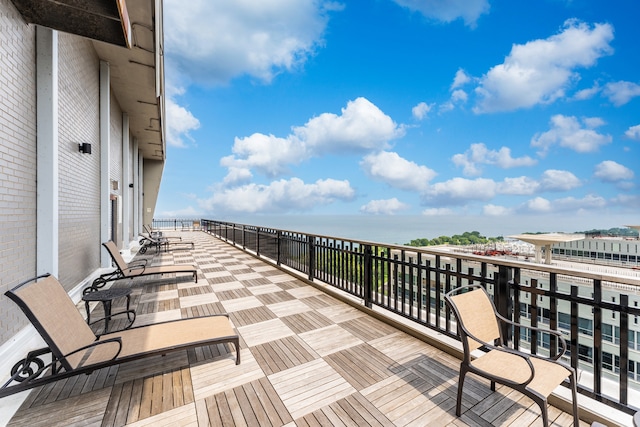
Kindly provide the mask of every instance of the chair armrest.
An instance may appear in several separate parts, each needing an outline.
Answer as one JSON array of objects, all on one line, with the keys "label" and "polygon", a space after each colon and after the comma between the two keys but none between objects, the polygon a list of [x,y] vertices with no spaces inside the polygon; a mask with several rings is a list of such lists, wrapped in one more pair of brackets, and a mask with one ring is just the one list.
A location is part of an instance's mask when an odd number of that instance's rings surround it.
[{"label": "chair armrest", "polygon": [[539,331],[544,333],[548,333],[557,337],[561,347],[560,351],[556,355],[550,356],[553,360],[557,360],[564,355],[567,349],[567,344],[563,334],[559,331],[547,328],[535,327],[528,325],[518,323],[508,319],[504,317],[498,313],[496,313],[497,318],[502,322],[507,323],[511,325],[532,330]]},{"label": "chair armrest", "polygon": [[148,261],[147,257],[143,259],[137,260],[136,261],[129,264],[128,263],[128,268],[141,267],[143,267],[147,265]]},{"label": "chair armrest", "polygon": [[[95,341],[92,343],[85,346],[79,348],[63,356],[59,359],[57,359],[58,362],[63,359],[65,359],[81,351],[87,350],[92,348],[96,348],[99,345],[108,345],[114,343],[118,344],[118,348],[115,354],[110,360],[115,360],[119,355],[122,349],[122,339],[119,337],[115,337],[113,338],[107,339],[103,341]],[[96,335],[96,340],[98,337]]]},{"label": "chair armrest", "polygon": [[[136,318],[136,312],[132,309],[128,309],[130,310],[125,310],[114,313],[113,312],[110,316],[106,316],[95,320],[88,324],[92,326],[97,323],[104,321],[108,318],[111,320],[113,317],[125,314],[127,314],[128,325],[123,328],[118,330],[109,331],[108,333],[118,332],[124,330],[131,328]],[[107,333],[105,330],[102,334],[96,335],[97,338]]]}]

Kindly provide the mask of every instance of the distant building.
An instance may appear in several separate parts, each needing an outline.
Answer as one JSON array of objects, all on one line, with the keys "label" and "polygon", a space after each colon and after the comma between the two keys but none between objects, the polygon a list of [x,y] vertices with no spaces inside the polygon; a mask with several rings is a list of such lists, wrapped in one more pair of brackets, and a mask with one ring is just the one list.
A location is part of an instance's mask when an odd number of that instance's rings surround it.
[{"label": "distant building", "polygon": [[[610,265],[626,267],[640,267],[640,238],[636,237],[621,237],[597,234],[587,234],[584,239],[574,241],[557,243],[552,246],[553,259],[583,262],[589,262],[606,265]],[[637,226],[629,226],[633,229]]]}]

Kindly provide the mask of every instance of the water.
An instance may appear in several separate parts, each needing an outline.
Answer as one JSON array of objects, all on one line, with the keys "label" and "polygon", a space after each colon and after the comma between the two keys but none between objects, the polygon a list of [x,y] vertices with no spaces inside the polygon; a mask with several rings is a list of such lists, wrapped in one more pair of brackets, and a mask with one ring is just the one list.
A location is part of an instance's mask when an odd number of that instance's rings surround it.
[{"label": "water", "polygon": [[450,236],[468,231],[477,231],[485,237],[506,237],[527,232],[564,232],[571,233],[594,229],[607,229],[615,227],[622,227],[626,224],[640,223],[640,219],[637,215],[583,216],[573,214],[561,216],[531,216],[521,215],[495,217],[487,216],[463,216],[459,215],[441,216],[428,216],[420,215],[410,216],[326,215],[264,215],[238,216],[214,219],[244,224],[269,227],[306,233],[391,244],[404,244],[418,238],[433,238],[441,236]]}]

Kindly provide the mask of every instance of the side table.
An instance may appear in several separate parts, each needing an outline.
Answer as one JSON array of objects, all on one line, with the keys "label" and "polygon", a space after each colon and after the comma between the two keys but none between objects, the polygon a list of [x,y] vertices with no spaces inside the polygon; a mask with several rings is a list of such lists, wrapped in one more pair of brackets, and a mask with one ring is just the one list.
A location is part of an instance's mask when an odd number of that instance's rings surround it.
[{"label": "side table", "polygon": [[[127,312],[130,307],[130,300],[131,288],[109,288],[111,289],[89,292],[83,295],[82,299],[85,303],[85,307],[87,312],[87,323],[91,324],[90,317],[90,311],[89,302],[102,302],[105,315],[105,322],[104,333],[107,333],[111,314],[112,301],[117,298],[123,297],[127,297],[126,306]],[[130,320],[129,313],[127,313],[128,320]]]}]

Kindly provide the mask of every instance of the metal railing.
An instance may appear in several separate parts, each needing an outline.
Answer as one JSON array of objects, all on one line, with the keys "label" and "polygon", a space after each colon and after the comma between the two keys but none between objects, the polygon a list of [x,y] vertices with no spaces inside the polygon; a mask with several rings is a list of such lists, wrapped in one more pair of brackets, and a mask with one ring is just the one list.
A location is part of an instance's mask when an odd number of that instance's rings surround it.
[{"label": "metal railing", "polygon": [[180,230],[178,231],[188,230],[199,229],[200,225],[200,219],[153,219],[151,224],[153,229],[162,230]]},{"label": "metal railing", "polygon": [[[456,326],[451,312],[444,302],[444,294],[454,288],[469,284],[482,284],[493,297],[498,311],[507,318],[534,326],[545,324],[548,328],[562,331],[566,335],[568,346],[566,359],[580,374],[579,392],[628,413],[639,410],[631,404],[640,402],[640,306],[640,280],[622,275],[603,274],[543,264],[432,249],[391,245],[203,219],[201,225],[203,230],[273,263],[296,270],[312,281],[321,281],[358,298],[368,307],[377,306],[438,332],[457,339]],[[514,347],[537,354],[555,354],[559,343],[547,333],[525,335],[525,328],[504,331]]]}]

